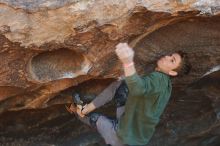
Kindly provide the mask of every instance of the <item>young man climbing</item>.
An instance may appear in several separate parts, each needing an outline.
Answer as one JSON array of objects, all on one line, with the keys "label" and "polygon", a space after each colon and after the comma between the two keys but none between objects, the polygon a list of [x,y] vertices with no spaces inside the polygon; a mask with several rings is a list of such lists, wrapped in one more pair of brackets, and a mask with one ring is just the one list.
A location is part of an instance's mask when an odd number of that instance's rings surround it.
[{"label": "young man climbing", "polygon": [[[117,81],[112,83],[91,102],[83,106],[77,104],[77,113],[80,120],[89,125],[97,128],[98,131],[104,139],[107,144],[114,146],[121,146],[130,145],[128,146],[146,145],[149,141],[153,134],[156,126],[159,122],[160,117],[166,106],[171,95],[172,87],[170,77],[189,73],[191,66],[188,61],[186,54],[181,52],[177,52],[170,55],[164,56],[160,58],[157,62],[156,66],[155,71],[146,76],[141,77],[137,74],[133,60],[134,56],[134,50],[128,46],[127,43],[119,43],[116,47],[116,53],[123,65],[125,77],[125,81]],[[116,101],[117,107],[117,114],[116,112],[117,120],[110,119],[103,115],[96,113],[92,113],[92,111],[108,102],[112,99]],[[74,106],[72,105],[69,110],[74,112]],[[76,93],[74,96],[78,96]]]}]

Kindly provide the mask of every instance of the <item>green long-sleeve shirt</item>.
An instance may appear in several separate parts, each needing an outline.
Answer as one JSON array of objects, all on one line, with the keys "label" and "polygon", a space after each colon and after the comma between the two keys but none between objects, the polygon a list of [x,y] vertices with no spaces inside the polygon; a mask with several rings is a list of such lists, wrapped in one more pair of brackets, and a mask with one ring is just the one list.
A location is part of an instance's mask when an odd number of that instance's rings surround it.
[{"label": "green long-sleeve shirt", "polygon": [[153,134],[155,130],[155,126],[158,124],[160,117],[166,106],[170,97],[172,88],[171,83],[169,76],[163,73],[159,72],[153,72],[147,76],[141,78],[137,73],[131,76],[127,77],[125,79],[129,89],[129,93],[127,101],[125,107],[125,112],[119,121],[117,133],[122,140],[125,144],[134,145],[143,145],[148,143]]}]

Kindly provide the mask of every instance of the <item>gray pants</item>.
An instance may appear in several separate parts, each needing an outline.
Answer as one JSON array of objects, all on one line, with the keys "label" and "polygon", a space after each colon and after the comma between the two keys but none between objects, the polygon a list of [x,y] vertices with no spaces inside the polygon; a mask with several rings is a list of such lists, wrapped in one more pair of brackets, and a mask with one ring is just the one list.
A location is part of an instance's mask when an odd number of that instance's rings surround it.
[{"label": "gray pants", "polygon": [[[101,115],[98,119],[96,123],[96,126],[98,131],[104,139],[107,145],[108,144],[109,144],[113,146],[125,146],[122,142],[117,135],[116,131],[117,129],[117,121],[118,119],[119,120],[121,116],[124,112],[125,107],[123,106],[117,108],[116,114],[117,120],[113,120],[110,119],[105,116]],[[97,108],[105,104],[113,99],[116,92],[122,81],[116,81],[112,83],[104,90],[92,101],[93,103],[96,107]],[[81,118],[79,117],[80,120],[85,123],[91,126],[89,121],[89,117],[87,116],[83,118]]]}]

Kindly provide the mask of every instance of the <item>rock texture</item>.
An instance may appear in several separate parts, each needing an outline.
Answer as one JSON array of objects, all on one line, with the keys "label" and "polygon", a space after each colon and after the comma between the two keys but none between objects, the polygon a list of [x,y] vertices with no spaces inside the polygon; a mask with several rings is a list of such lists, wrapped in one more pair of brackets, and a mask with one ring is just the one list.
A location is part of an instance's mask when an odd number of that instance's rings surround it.
[{"label": "rock texture", "polygon": [[[186,77],[173,79],[174,89],[172,99],[152,140],[149,145],[185,146],[191,145],[210,146],[219,145],[219,104],[220,62],[220,2],[216,0],[129,0],[122,1],[118,0],[107,1],[99,0],[61,0],[36,0],[30,1],[0,0],[0,111],[1,115],[0,126],[0,143],[12,145],[20,143],[26,145],[72,144],[79,145],[80,140],[86,145],[93,143],[100,143],[100,138],[92,131],[68,115],[63,108],[63,104],[70,103],[70,95],[73,90],[78,90],[82,93],[94,96],[111,82],[121,76],[123,72],[121,65],[114,52],[116,43],[127,42],[135,49],[135,62],[138,73],[143,74],[151,70],[151,66],[157,58],[165,53],[179,50],[183,50],[189,53],[193,67],[191,74]],[[102,111],[112,115],[111,105]],[[88,140],[82,140],[79,135],[81,133],[87,136]],[[48,135],[47,131],[51,132],[54,136]],[[22,133],[20,137],[16,137],[17,133]],[[80,127],[84,129],[79,133]],[[70,140],[73,136],[75,141]]]}]

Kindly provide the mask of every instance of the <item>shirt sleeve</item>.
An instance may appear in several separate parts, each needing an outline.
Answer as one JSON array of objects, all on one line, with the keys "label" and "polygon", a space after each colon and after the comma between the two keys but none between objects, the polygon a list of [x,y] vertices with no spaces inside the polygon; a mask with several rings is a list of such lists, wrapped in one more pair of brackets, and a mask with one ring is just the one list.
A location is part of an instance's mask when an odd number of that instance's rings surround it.
[{"label": "shirt sleeve", "polygon": [[125,79],[129,89],[129,94],[132,96],[140,96],[144,94],[155,94],[159,90],[161,85],[160,84],[160,77],[159,73],[155,72],[154,72],[144,77],[140,77],[136,72],[134,75],[130,76]]}]

